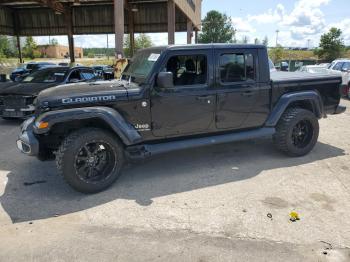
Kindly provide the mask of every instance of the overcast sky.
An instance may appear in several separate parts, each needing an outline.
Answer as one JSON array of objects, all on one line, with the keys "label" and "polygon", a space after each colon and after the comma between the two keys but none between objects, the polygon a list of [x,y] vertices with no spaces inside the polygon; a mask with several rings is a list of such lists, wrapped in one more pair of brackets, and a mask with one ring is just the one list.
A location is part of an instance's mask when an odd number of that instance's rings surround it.
[{"label": "overcast sky", "polygon": [[[276,30],[279,30],[278,42],[284,46],[290,46],[307,47],[309,41],[311,47],[318,46],[320,35],[327,31],[333,26],[342,29],[344,39],[346,44],[350,46],[350,0],[256,0],[244,1],[222,0],[203,0],[202,9],[202,18],[204,18],[206,13],[211,10],[217,10],[226,14],[231,17],[232,22],[237,31],[237,39],[239,40],[245,36],[249,38],[249,42],[253,42],[255,38],[262,39],[266,36],[269,38],[269,45],[274,46],[276,42]],[[106,35],[85,35],[83,36],[74,36],[76,46],[89,47],[107,47],[107,39]],[[157,45],[167,44],[167,34],[149,34],[154,44]],[[175,33],[176,44],[182,44],[186,43],[186,33]],[[50,36],[57,38],[60,44],[68,45],[67,36]],[[38,44],[48,44],[49,38],[47,37],[36,37]],[[109,47],[114,47],[114,35],[109,35]]]}]

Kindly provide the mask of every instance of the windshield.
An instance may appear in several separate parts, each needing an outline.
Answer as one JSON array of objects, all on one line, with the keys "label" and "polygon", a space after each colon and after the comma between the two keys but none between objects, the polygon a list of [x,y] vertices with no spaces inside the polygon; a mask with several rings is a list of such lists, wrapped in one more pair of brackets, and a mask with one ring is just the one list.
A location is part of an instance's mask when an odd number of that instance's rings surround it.
[{"label": "windshield", "polygon": [[17,69],[22,69],[20,70],[25,69],[27,68],[27,64],[20,64]]},{"label": "windshield", "polygon": [[332,62],[328,67],[328,69],[332,69],[336,62]]},{"label": "windshield", "polygon": [[30,70],[34,69],[36,66],[36,64],[32,63],[28,64],[27,64],[26,68]]},{"label": "windshield", "polygon": [[122,77],[122,79],[127,80],[131,77],[131,81],[139,82],[143,81],[147,78],[151,71],[153,67],[153,66],[160,56],[161,50],[157,50],[153,49],[151,50],[143,50],[138,52],[132,59],[124,71]]},{"label": "windshield", "polygon": [[22,80],[22,82],[31,83],[45,83],[62,82],[68,70],[59,68],[57,69],[46,69],[38,71],[29,75]]}]

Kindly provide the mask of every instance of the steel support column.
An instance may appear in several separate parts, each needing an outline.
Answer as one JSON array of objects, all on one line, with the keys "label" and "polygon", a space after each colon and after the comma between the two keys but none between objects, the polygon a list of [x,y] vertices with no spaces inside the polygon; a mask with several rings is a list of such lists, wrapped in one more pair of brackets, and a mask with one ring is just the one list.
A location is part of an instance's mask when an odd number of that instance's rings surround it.
[{"label": "steel support column", "polygon": [[22,51],[21,50],[20,36],[18,35],[16,35],[17,43],[18,52],[19,60],[20,63],[23,63]]},{"label": "steel support column", "polygon": [[115,56],[118,60],[118,58],[122,58],[124,55],[123,48],[124,28],[124,0],[114,0],[114,14],[115,34]]},{"label": "steel support column", "polygon": [[129,5],[128,10],[128,24],[130,45],[129,47],[130,51],[130,56],[133,56],[134,54],[135,47],[134,30],[134,15],[132,9],[132,7],[133,6]]},{"label": "steel support column", "polygon": [[74,63],[75,62],[74,45],[73,31],[72,18],[72,9],[71,7],[67,7],[66,10],[65,14],[67,30],[68,34],[67,33],[69,49],[70,63]]},{"label": "steel support column", "polygon": [[167,4],[167,8],[168,26],[168,45],[175,44],[175,4],[174,0],[168,0]]},{"label": "steel support column", "polygon": [[16,11],[13,11],[12,15],[13,17],[14,30],[16,37],[17,43],[16,43],[18,51],[18,54],[19,62],[22,63],[24,62],[23,59],[22,55],[20,39],[19,30],[19,26],[18,15]]},{"label": "steel support column", "polygon": [[187,44],[191,44],[192,43],[193,29],[193,25],[191,20],[189,19],[187,19]]}]

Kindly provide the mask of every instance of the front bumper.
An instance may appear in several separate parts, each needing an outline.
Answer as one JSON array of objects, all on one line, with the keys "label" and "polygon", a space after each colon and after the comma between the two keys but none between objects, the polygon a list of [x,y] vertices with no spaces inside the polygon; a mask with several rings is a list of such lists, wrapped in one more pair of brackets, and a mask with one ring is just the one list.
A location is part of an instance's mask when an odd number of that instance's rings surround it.
[{"label": "front bumper", "polygon": [[25,154],[32,156],[37,156],[39,153],[39,142],[33,133],[34,117],[30,117],[32,118],[27,119],[22,125],[20,134],[17,141],[17,146],[20,151]]},{"label": "front bumper", "polygon": [[32,105],[29,106],[25,108],[20,108],[16,109],[10,108],[0,108],[0,114],[2,117],[11,118],[20,118],[24,119],[29,117],[34,114],[35,107]]}]

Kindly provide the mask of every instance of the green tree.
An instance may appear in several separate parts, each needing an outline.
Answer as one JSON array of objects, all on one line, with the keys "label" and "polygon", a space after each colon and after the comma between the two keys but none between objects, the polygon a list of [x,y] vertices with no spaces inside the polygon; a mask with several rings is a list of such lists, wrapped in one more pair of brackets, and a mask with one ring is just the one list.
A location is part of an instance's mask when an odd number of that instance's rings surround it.
[{"label": "green tree", "polygon": [[58,40],[56,38],[52,38],[50,41],[50,45],[52,45],[57,46],[58,44]]},{"label": "green tree", "polygon": [[266,35],[262,42],[262,44],[266,46],[267,47],[269,42],[268,38]]},{"label": "green tree", "polygon": [[199,43],[232,43],[235,33],[234,29],[231,22],[231,18],[226,15],[214,10],[207,12],[206,16],[202,22],[203,26],[202,27],[202,32],[199,36]]},{"label": "green tree", "polygon": [[277,47],[270,49],[269,53],[269,57],[271,58],[274,63],[276,63],[282,60],[284,56],[284,52],[285,53],[283,48],[281,47],[283,46],[278,45]]},{"label": "green tree", "polygon": [[6,57],[11,57],[12,55],[11,49],[10,47],[10,43],[8,37],[1,35],[0,36],[0,53],[3,58]]},{"label": "green tree", "polygon": [[254,39],[254,44],[258,45],[259,43],[260,45],[260,40],[257,38]]},{"label": "green tree", "polygon": [[[134,49],[135,52],[141,49],[148,48],[153,46],[152,40],[151,40],[150,36],[141,33],[140,35],[139,35],[135,38]],[[128,37],[126,37],[124,41],[124,53],[126,57],[130,57],[131,56],[130,43],[130,38]]]},{"label": "green tree", "polygon": [[26,38],[24,47],[23,48],[23,53],[24,57],[27,57],[33,59],[37,56],[37,52],[36,51],[37,45],[35,41],[32,36],[30,36]]},{"label": "green tree", "polygon": [[2,50],[0,48],[0,62],[4,57],[5,59],[5,56]]},{"label": "green tree", "polygon": [[321,36],[319,48],[315,50],[315,54],[320,58],[322,58],[331,61],[336,59],[337,58],[341,57],[345,50],[344,41],[343,43],[342,35],[342,31],[339,29],[335,28],[331,28],[328,33],[326,33]]}]

